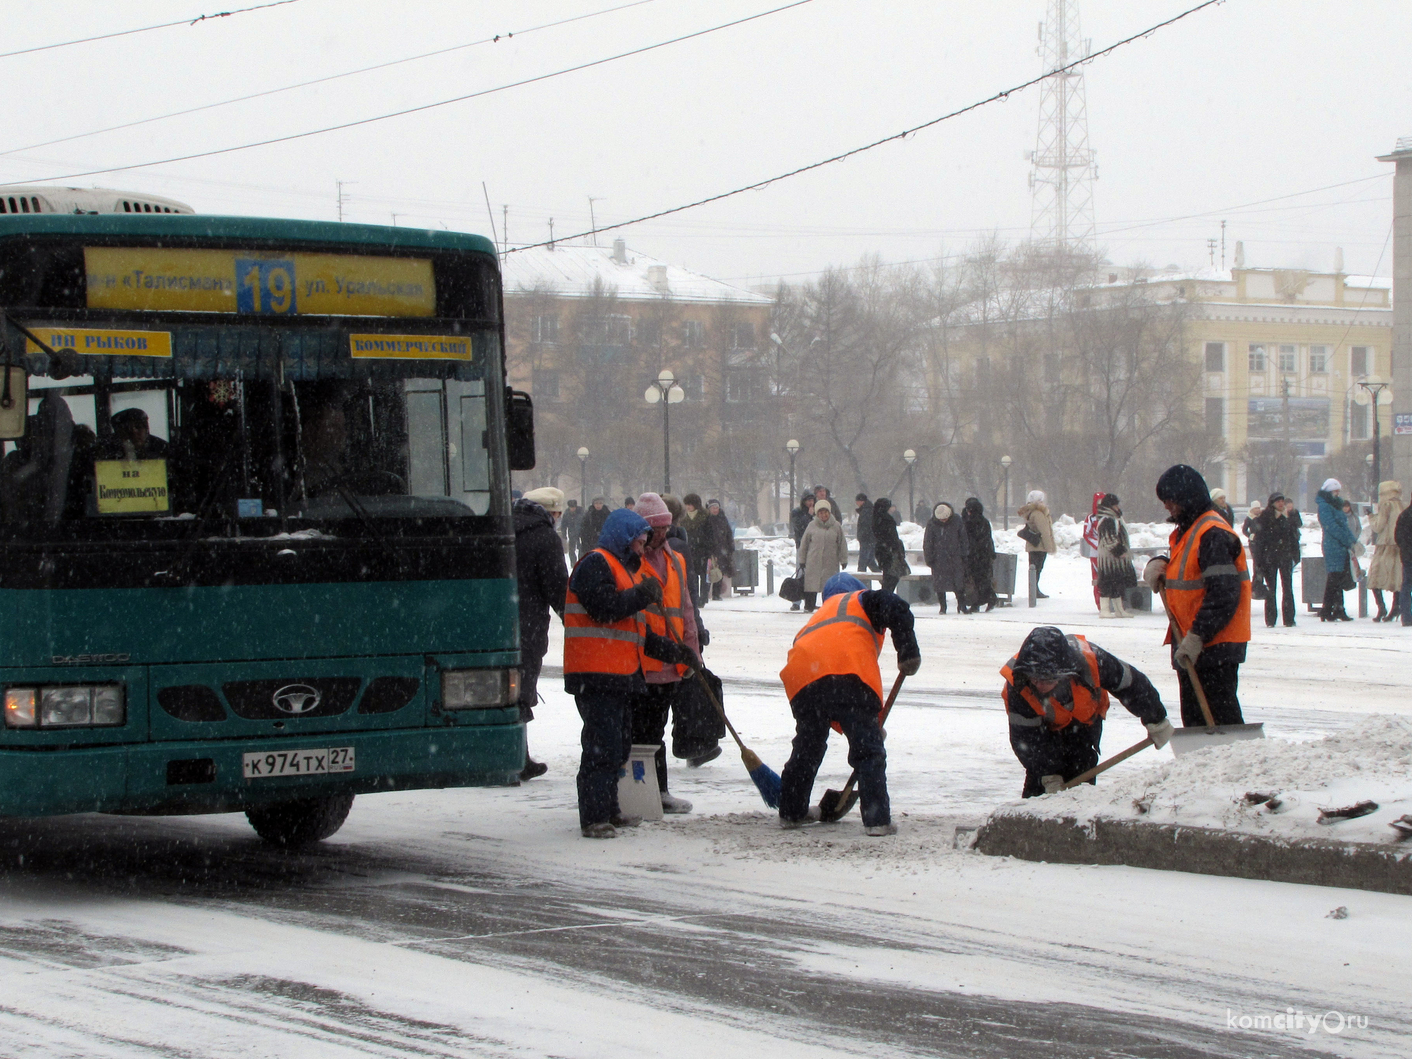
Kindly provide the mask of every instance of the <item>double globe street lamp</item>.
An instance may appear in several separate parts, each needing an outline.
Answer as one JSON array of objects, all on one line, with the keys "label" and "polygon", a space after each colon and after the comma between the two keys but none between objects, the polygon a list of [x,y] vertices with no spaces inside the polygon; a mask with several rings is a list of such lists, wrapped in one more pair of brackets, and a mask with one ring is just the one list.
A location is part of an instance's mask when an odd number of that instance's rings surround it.
[{"label": "double globe street lamp", "polygon": [[661,402],[663,407],[664,450],[664,492],[671,493],[670,475],[670,442],[669,409],[670,405],[683,402],[685,395],[684,390],[676,384],[676,378],[669,369],[663,369],[647,389],[644,395],[646,401],[650,404]]},{"label": "double globe street lamp", "polygon": [[590,455],[589,449],[585,446],[581,446],[577,451],[576,455],[580,462],[581,468],[580,508],[586,509],[586,463]]},{"label": "double globe street lamp", "polygon": [[914,484],[914,465],[917,459],[915,451],[909,448],[904,451],[903,458],[907,467],[909,491],[908,520],[916,518],[915,509]]}]

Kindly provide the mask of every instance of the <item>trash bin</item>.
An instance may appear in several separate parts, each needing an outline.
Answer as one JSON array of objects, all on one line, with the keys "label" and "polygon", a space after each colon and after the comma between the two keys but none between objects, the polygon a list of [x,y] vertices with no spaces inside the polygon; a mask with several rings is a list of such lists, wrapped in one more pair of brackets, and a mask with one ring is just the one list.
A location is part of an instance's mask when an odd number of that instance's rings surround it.
[{"label": "trash bin", "polygon": [[737,594],[753,594],[759,583],[759,552],[745,549],[735,551],[734,556],[735,573],[732,578],[732,586]]},{"label": "trash bin", "polygon": [[997,596],[1004,598],[1007,603],[1013,601],[1015,587],[1018,555],[1010,553],[996,553],[993,566],[993,587]]},{"label": "trash bin", "polygon": [[1299,565],[1301,572],[1301,598],[1311,611],[1319,609],[1322,605],[1327,576],[1324,559],[1320,556],[1303,557]]}]

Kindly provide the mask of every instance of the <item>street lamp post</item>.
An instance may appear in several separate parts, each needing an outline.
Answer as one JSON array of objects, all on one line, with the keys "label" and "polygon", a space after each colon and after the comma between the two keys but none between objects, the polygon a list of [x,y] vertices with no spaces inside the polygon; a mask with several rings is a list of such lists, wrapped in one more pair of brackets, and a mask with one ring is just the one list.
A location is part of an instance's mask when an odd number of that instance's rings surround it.
[{"label": "street lamp post", "polygon": [[789,502],[792,506],[796,494],[795,462],[797,455],[801,448],[800,442],[792,438],[786,442],[785,449],[789,456],[790,462],[790,493]]},{"label": "street lamp post", "polygon": [[685,396],[683,389],[677,385],[675,377],[669,369],[663,369],[645,392],[645,400],[650,404],[661,402],[663,407],[664,451],[664,492],[670,493],[670,442],[669,409],[670,405],[682,402]]},{"label": "street lamp post", "polygon": [[580,462],[581,470],[580,507],[586,510],[586,462],[590,455],[589,449],[585,446],[581,446],[577,451],[576,455]]},{"label": "street lamp post", "polygon": [[1010,467],[1013,461],[1009,455],[1003,455],[1000,460],[1004,473],[1004,490],[1003,499],[1004,521],[1004,529],[1008,532],[1009,524],[1010,494]]},{"label": "street lamp post", "polygon": [[1378,408],[1382,392],[1388,389],[1389,385],[1386,381],[1373,377],[1358,379],[1358,386],[1368,393],[1373,415],[1373,449],[1372,458],[1373,488],[1376,493],[1377,483],[1381,481],[1380,438],[1380,422]]},{"label": "street lamp post", "polygon": [[1371,504],[1376,505],[1377,501],[1378,478],[1376,472],[1376,460],[1373,453],[1370,453],[1365,456],[1365,464],[1367,468],[1367,473],[1369,481],[1368,490]]},{"label": "street lamp post", "polygon": [[915,451],[909,448],[903,452],[903,460],[907,466],[909,489],[909,500],[908,515],[909,519],[915,517],[914,474],[914,467],[917,457]]}]

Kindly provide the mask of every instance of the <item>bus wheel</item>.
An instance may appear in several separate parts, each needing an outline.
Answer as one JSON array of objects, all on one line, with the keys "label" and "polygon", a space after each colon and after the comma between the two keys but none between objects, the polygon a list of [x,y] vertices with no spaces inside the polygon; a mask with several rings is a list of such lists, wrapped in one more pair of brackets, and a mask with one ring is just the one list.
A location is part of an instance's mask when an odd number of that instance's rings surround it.
[{"label": "bus wheel", "polygon": [[251,825],[260,837],[271,844],[288,848],[302,847],[325,839],[336,833],[346,820],[354,800],[354,794],[341,794],[331,796],[292,800],[247,810],[246,815]]}]

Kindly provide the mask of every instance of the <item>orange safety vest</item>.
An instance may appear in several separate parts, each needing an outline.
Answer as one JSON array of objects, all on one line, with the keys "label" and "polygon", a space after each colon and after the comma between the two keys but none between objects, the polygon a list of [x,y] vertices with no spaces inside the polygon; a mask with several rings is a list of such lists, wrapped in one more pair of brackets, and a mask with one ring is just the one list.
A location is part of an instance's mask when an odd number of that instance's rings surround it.
[{"label": "orange safety vest", "polygon": [[[660,603],[648,606],[643,612],[647,628],[655,634],[685,645],[685,621],[683,603],[685,591],[685,563],[669,546],[664,545],[667,562],[667,574],[663,586],[663,596]],[[659,672],[669,665],[644,655],[640,658],[644,673]],[[654,567],[644,558],[642,566],[645,575],[661,581]],[[680,663],[672,665],[679,677],[684,676],[688,667]]]},{"label": "orange safety vest", "polygon": [[[1020,696],[1046,726],[1055,731],[1065,728],[1071,723],[1092,724],[1095,719],[1106,718],[1109,706],[1109,695],[1100,687],[1099,668],[1096,653],[1084,636],[1069,635],[1065,638],[1080,652],[1084,660],[1086,672],[1077,679],[1070,679],[1072,703],[1066,706],[1051,694],[1042,698],[1028,685],[1020,689]],[[1005,680],[1005,686],[1002,690],[1002,699],[1009,713],[1009,692],[1014,685],[1013,667],[1017,658],[1013,657],[1000,671]],[[1011,723],[1040,723],[1036,722],[1013,722]]]},{"label": "orange safety vest", "polygon": [[[590,618],[571,587],[567,591],[563,617],[565,633],[563,670],[565,674],[584,673],[630,676],[641,670],[645,623],[638,612],[614,623],[602,624]],[[603,556],[614,576],[616,587],[620,592],[632,589],[640,582],[641,572],[635,577],[609,550],[598,548],[589,553]]]},{"label": "orange safety vest", "polygon": [[[1205,644],[1245,643],[1251,640],[1251,607],[1252,589],[1243,546],[1239,551],[1233,566],[1212,567],[1203,573],[1199,567],[1200,542],[1206,533],[1216,529],[1234,535],[1230,525],[1212,509],[1199,516],[1181,537],[1174,528],[1171,537],[1171,557],[1166,573],[1166,606],[1184,636],[1189,631],[1205,596],[1204,576],[1238,574],[1240,581],[1240,599],[1236,612],[1227,625]],[[1169,626],[1166,642],[1171,643],[1171,631]]]},{"label": "orange safety vest", "polygon": [[882,682],[878,661],[885,637],[875,629],[861,606],[861,592],[839,594],[826,601],[796,635],[785,666],[780,673],[788,698],[792,700],[805,686],[825,676],[840,675],[856,675],[875,692],[881,705],[883,699]]}]

